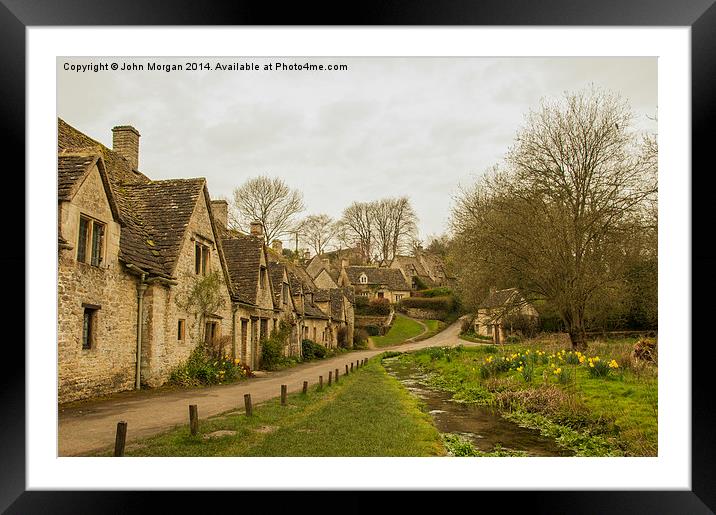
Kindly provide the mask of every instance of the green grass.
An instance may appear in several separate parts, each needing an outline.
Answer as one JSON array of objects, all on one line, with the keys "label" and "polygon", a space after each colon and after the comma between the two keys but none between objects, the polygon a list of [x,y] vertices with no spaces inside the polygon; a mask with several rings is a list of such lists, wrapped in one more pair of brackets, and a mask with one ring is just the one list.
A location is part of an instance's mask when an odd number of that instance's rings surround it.
[{"label": "green grass", "polygon": [[[432,425],[430,417],[416,400],[392,377],[387,374],[377,359],[362,368],[321,391],[314,387],[305,395],[299,393],[288,396],[288,406],[281,406],[277,399],[255,406],[252,418],[240,411],[200,421],[200,435],[190,436],[188,426],[179,427],[166,433],[128,445],[124,455],[131,456],[433,456],[446,454],[439,433]],[[206,440],[201,435],[220,430],[236,431],[237,433]]]},{"label": "green grass", "polygon": [[[430,380],[433,386],[451,392],[455,400],[495,405],[507,417],[522,425],[535,428],[581,456],[657,456],[657,367],[634,368],[626,360],[627,350],[633,342],[627,339],[605,341],[593,346],[588,355],[599,354],[603,360],[615,357],[621,366],[605,378],[589,378],[586,361],[583,365],[569,365],[558,359],[551,359],[549,365],[539,363],[535,364],[532,382],[525,382],[522,373],[514,369],[486,374],[481,369],[487,357],[498,360],[531,347],[512,345],[500,348],[492,346],[450,349],[427,349],[401,356],[399,361],[405,366],[412,364],[433,373]],[[559,384],[551,363],[568,371],[569,381],[565,384]],[[541,347],[532,346],[532,354]]]},{"label": "green grass", "polygon": [[409,339],[419,335],[423,332],[424,328],[418,323],[411,319],[396,313],[392,326],[386,335],[370,337],[376,347],[384,347],[402,343]]},{"label": "green grass", "polygon": [[493,342],[493,337],[475,335],[474,333],[460,333],[459,338],[463,340],[478,343],[489,343]]}]

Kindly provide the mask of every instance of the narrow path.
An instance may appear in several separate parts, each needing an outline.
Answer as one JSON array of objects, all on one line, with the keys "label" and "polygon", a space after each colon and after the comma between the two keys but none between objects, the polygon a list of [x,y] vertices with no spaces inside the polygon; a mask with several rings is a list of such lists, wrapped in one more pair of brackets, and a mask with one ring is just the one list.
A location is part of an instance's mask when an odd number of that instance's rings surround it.
[{"label": "narrow path", "polygon": [[341,377],[345,372],[345,366],[365,358],[370,358],[388,350],[410,351],[433,346],[471,345],[469,341],[459,340],[460,320],[434,336],[422,341],[375,349],[353,351],[330,359],[306,363],[281,371],[268,373],[262,377],[226,385],[145,395],[132,396],[130,392],[108,399],[83,403],[76,407],[60,408],[58,427],[58,456],[85,455],[111,448],[115,437],[116,423],[122,419],[128,423],[127,442],[155,435],[176,426],[188,424],[188,405],[197,403],[200,419],[235,409],[243,409],[243,395],[249,392],[255,405],[280,395],[280,385],[286,384],[289,392],[297,392],[302,389],[303,381],[308,381],[310,385],[316,385],[321,374],[327,382],[328,372],[338,368]]}]

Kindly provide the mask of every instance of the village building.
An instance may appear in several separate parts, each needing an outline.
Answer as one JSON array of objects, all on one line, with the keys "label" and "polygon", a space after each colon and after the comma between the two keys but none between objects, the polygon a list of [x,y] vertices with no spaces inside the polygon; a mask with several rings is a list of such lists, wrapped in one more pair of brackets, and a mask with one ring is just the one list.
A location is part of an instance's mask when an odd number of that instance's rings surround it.
[{"label": "village building", "polygon": [[400,269],[409,280],[411,284],[412,289],[416,290],[427,289],[438,287],[453,287],[457,278],[448,272],[443,259],[439,256],[425,251],[420,251],[414,256],[396,255],[387,266],[396,269]]},{"label": "village building", "polygon": [[206,183],[203,178],[154,181],[139,171],[139,132],[131,126],[121,126],[113,128],[113,149],[107,148],[58,118],[58,398],[62,402],[129,389],[141,385],[157,386],[166,381],[173,368],[187,359],[199,340],[205,338],[216,340],[231,333],[231,298],[225,283],[218,293],[220,301],[212,313],[199,313],[191,306],[181,301],[198,281],[212,274],[225,279],[223,260]]},{"label": "village building", "polygon": [[[261,342],[284,325],[289,329],[286,355],[301,356],[301,339],[310,339],[327,347],[335,347],[342,327],[353,337],[353,294],[339,288],[335,282],[319,280],[327,287],[327,296],[307,272],[284,257],[279,241],[271,250],[265,244],[261,223],[252,223],[249,235],[227,228],[228,204],[223,200],[211,200],[205,178],[153,180],[139,170],[139,131],[127,125],[113,128],[113,149],[109,149],[58,118],[58,391],[59,403],[145,386],[156,387],[167,381],[173,370],[185,362],[198,344],[207,344],[214,353],[237,359],[252,369],[260,368]],[[211,305],[198,305],[193,294],[200,287],[211,291]]]},{"label": "village building", "polygon": [[474,322],[474,331],[476,335],[492,337],[495,344],[500,344],[505,342],[506,337],[513,333],[520,332],[535,328],[539,318],[539,314],[532,304],[515,288],[499,290],[491,290],[489,294],[479,305]]},{"label": "village building", "polygon": [[364,296],[370,299],[377,298],[385,298],[391,303],[397,303],[411,295],[411,287],[406,278],[399,269],[383,268],[372,266],[343,266],[338,281],[339,287],[352,287],[356,296]]}]

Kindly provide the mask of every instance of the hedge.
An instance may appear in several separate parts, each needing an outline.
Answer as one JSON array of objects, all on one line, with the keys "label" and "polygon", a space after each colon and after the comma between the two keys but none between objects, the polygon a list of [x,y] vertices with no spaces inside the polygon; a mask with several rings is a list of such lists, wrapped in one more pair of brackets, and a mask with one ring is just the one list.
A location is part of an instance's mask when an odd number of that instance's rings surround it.
[{"label": "hedge", "polygon": [[455,299],[451,296],[441,296],[439,297],[409,297],[401,300],[399,306],[405,308],[419,308],[437,311],[450,312],[455,308]]}]

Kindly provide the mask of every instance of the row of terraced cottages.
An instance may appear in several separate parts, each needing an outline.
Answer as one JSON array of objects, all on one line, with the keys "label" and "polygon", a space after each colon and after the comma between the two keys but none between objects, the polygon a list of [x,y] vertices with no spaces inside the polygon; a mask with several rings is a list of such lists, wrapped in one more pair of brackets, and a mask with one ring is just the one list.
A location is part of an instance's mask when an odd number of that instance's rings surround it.
[{"label": "row of terraced cottages", "polygon": [[252,224],[250,235],[227,229],[227,202],[210,200],[205,178],[153,180],[139,171],[139,132],[131,126],[113,127],[113,149],[109,149],[58,118],[58,401],[65,402],[139,387],[163,385],[174,368],[184,362],[198,343],[206,341],[221,347],[223,352],[257,370],[260,365],[261,342],[283,322],[291,327],[287,354],[300,355],[303,338],[335,348],[340,334],[349,344],[353,337],[353,293],[349,288],[319,289],[305,271],[282,256],[279,241],[271,248],[266,247],[261,223]]}]

